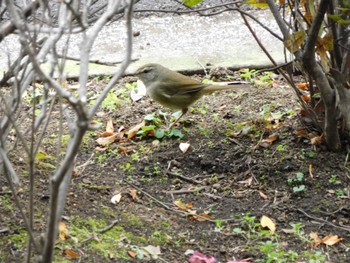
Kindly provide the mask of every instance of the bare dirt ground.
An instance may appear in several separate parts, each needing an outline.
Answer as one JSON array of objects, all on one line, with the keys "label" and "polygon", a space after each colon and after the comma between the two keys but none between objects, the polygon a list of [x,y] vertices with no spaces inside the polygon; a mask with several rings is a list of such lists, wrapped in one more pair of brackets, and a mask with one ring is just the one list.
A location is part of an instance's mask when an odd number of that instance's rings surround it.
[{"label": "bare dirt ground", "polygon": [[[169,123],[163,120],[159,112],[172,113],[145,97],[137,102],[131,102],[127,95],[119,93],[121,88],[137,79],[129,76],[121,81],[115,92],[120,100],[118,108],[110,111],[106,108],[99,113],[96,119],[104,124],[100,130],[88,134],[79,154],[64,213],[63,221],[69,232],[57,241],[55,262],[187,262],[194,251],[200,251],[209,257],[196,262],[211,262],[209,256],[215,257],[218,263],[238,260],[252,262],[350,262],[349,244],[350,228],[349,188],[350,176],[346,166],[347,152],[331,153],[326,151],[323,145],[315,146],[310,143],[309,132],[303,137],[297,132],[301,126],[297,114],[299,108],[292,92],[275,75],[270,86],[265,85],[249,92],[236,93],[224,92],[205,97],[203,101],[198,101],[176,128],[183,136],[178,133],[158,139],[146,132],[131,139],[116,141],[104,148],[95,141],[103,134],[107,120],[112,120],[115,133],[122,129],[127,130],[141,122],[146,115],[153,113],[161,120],[155,129],[161,129]],[[0,215],[0,232],[0,262],[23,262],[23,253],[26,249],[23,222],[5,183],[1,176]],[[37,180],[35,188],[35,227],[39,233],[44,229],[49,196],[48,179],[50,167],[38,164]],[[23,175],[21,187],[16,188],[23,203],[27,202],[27,179]],[[104,81],[95,79],[90,82],[90,89],[96,92],[104,86]],[[330,235],[329,239],[340,241],[333,244],[310,237],[310,233],[316,233],[320,239]],[[47,140],[45,152],[54,155],[56,148]],[[179,148],[180,143],[189,143],[189,149],[183,154]],[[121,193],[121,200],[116,204],[111,204],[111,198]],[[272,220],[273,224],[260,221],[263,215]],[[161,251],[157,259],[150,260],[151,255],[155,256],[158,247]],[[146,254],[142,248],[151,246],[152,252]],[[19,157],[18,170],[25,170]],[[54,161],[42,160],[42,164],[49,163],[54,165]],[[218,78],[227,79],[225,71]],[[57,130],[53,124],[52,135]]]}]

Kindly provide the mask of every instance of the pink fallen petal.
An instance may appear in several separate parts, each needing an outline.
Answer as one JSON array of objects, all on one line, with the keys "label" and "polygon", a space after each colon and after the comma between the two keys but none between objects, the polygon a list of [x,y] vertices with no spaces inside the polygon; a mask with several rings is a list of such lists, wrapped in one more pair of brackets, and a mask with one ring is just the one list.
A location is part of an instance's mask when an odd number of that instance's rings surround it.
[{"label": "pink fallen petal", "polygon": [[189,260],[189,263],[217,263],[216,259],[212,256],[207,256],[201,253],[202,252],[195,251],[192,255]]}]

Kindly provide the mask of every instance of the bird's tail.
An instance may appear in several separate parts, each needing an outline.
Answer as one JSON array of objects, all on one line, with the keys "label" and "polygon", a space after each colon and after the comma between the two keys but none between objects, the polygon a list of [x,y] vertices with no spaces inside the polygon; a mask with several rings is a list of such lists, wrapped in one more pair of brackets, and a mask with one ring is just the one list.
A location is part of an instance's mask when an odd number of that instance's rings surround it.
[{"label": "bird's tail", "polygon": [[250,83],[246,82],[220,82],[222,83],[217,83],[217,85],[209,85],[204,88],[206,94],[212,93],[216,91],[225,90],[231,90],[244,91],[248,91],[254,88]]}]

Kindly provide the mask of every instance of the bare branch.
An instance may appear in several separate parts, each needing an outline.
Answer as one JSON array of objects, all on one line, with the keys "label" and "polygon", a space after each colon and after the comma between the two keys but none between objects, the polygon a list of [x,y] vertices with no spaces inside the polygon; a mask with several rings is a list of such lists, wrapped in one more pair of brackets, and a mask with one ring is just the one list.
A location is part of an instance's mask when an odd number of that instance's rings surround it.
[{"label": "bare branch", "polygon": [[[8,35],[14,32],[16,29],[17,28],[13,21],[8,21],[7,23],[0,27],[0,42]],[[23,13],[24,17],[28,17],[33,14],[31,13],[41,6],[40,5],[39,0],[33,0],[31,4],[24,9]]]},{"label": "bare branch", "polygon": [[93,26],[90,32],[84,35],[83,43],[81,47],[80,62],[81,66],[80,70],[79,83],[80,81],[79,96],[82,102],[87,102],[86,93],[86,87],[88,79],[88,72],[90,52],[94,42],[97,36],[101,29],[113,16],[118,9],[120,5],[120,1],[109,1],[107,12],[103,14],[97,22]]},{"label": "bare branch", "polygon": [[132,49],[132,26],[131,22],[133,7],[133,0],[131,0],[125,15],[126,17],[127,39],[127,48],[125,58],[122,63],[119,70],[112,78],[108,84],[97,99],[95,103],[90,110],[89,113],[90,118],[94,115],[100,105],[107,95],[110,90],[116,83],[125,71],[129,64],[131,59]]}]

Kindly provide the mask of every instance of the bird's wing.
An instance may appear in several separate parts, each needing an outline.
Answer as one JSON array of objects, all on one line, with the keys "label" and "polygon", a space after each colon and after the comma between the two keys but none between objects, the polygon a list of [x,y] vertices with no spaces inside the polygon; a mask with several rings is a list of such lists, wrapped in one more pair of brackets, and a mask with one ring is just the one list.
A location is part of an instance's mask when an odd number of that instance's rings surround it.
[{"label": "bird's wing", "polygon": [[202,83],[187,76],[181,74],[177,72],[172,71],[171,74],[167,74],[163,79],[158,79],[158,81],[162,82],[162,85],[158,85],[162,87],[163,94],[167,94],[167,96],[171,96],[185,94],[192,94],[200,91],[207,85],[203,84]]}]

